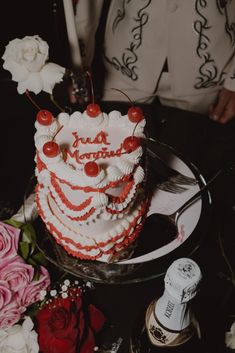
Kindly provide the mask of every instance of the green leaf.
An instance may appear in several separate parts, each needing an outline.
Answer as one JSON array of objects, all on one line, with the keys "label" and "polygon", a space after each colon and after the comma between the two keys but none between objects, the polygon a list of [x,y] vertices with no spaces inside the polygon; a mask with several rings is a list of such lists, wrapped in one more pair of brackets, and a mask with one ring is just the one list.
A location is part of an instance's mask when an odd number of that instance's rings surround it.
[{"label": "green leaf", "polygon": [[33,279],[33,281],[38,281],[40,277],[40,273],[38,268],[35,268]]},{"label": "green leaf", "polygon": [[33,244],[37,243],[36,242],[36,235],[35,231],[33,227],[30,223],[26,223],[25,225],[24,223],[22,227],[21,227],[23,234],[23,241]]},{"label": "green leaf", "polygon": [[27,263],[31,265],[35,268],[37,268],[38,265],[36,261],[31,257],[30,256],[27,260]]},{"label": "green leaf", "polygon": [[40,252],[36,252],[38,253],[35,253],[32,257],[37,263],[45,266],[49,263],[48,262],[44,255]]},{"label": "green leaf", "polygon": [[29,256],[30,248],[28,243],[24,242],[20,242],[19,245],[21,254],[24,260],[27,260],[28,256]]},{"label": "green leaf", "polygon": [[4,223],[11,225],[16,228],[21,228],[24,223],[17,221],[13,219],[7,219],[9,220],[4,220]]}]

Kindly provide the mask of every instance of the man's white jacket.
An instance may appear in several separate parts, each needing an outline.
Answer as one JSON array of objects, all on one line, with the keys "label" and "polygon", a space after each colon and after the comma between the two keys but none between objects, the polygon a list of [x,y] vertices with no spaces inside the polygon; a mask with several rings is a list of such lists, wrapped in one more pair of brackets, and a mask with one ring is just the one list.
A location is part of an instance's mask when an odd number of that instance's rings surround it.
[{"label": "man's white jacket", "polygon": [[[158,81],[164,64],[167,58],[169,72],[171,73],[173,91],[175,96],[193,95],[215,91],[222,86],[235,92],[235,0],[112,0],[110,4],[105,31],[104,50],[104,59],[107,72],[106,83],[108,87],[125,87],[145,96],[153,94],[156,90]],[[93,56],[96,31],[100,20],[101,11],[104,0],[78,0],[76,11],[76,21],[78,37],[83,46],[84,64],[89,66]]]}]

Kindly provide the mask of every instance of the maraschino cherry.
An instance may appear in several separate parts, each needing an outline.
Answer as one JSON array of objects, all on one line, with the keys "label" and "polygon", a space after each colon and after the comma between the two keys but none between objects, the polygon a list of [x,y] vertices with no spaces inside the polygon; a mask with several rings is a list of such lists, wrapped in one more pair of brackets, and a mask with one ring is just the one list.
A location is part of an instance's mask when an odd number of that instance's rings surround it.
[{"label": "maraschino cherry", "polygon": [[137,149],[140,145],[140,138],[139,138],[135,136],[129,136],[125,138],[123,142],[123,146],[124,150],[128,153],[132,152]]},{"label": "maraschino cherry", "polygon": [[134,123],[139,123],[144,117],[144,116],[143,112],[141,108],[136,106],[133,106],[128,109],[128,113],[127,114],[130,121]]},{"label": "maraschino cherry", "polygon": [[134,123],[139,123],[144,117],[144,116],[143,112],[141,108],[134,105],[130,98],[126,93],[121,90],[114,88],[113,89],[123,94],[129,101],[132,105],[128,110],[127,114],[130,121]]},{"label": "maraschino cherry", "polygon": [[55,157],[60,153],[60,149],[59,146],[56,142],[52,141],[50,141],[46,142],[43,146],[43,153],[48,157],[53,158],[51,157]]},{"label": "maraschino cherry", "polygon": [[87,162],[84,166],[84,170],[86,175],[90,177],[95,177],[99,174],[100,170],[99,165],[94,161],[91,161]]},{"label": "maraschino cherry", "polygon": [[100,106],[98,104],[94,103],[90,103],[90,105],[89,103],[86,109],[87,115],[92,118],[96,118],[101,112]]},{"label": "maraschino cherry", "polygon": [[53,116],[51,112],[47,110],[39,110],[39,112],[37,114],[36,118],[39,124],[47,126],[51,124],[53,120]]}]

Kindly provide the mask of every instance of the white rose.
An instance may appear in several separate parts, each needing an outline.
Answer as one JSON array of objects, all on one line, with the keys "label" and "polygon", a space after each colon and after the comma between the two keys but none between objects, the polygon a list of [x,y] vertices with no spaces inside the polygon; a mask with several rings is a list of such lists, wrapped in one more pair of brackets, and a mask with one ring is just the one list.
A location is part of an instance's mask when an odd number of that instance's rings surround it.
[{"label": "white rose", "polygon": [[27,36],[22,39],[15,39],[9,42],[2,57],[4,61],[3,68],[9,71],[12,75],[12,80],[18,82],[17,90],[21,94],[28,90],[37,94],[42,90],[51,94],[55,84],[61,81],[65,72],[65,68],[53,63],[47,63],[49,49],[48,44],[37,35],[33,36]]},{"label": "white rose", "polygon": [[33,322],[28,316],[24,321],[22,325],[16,324],[11,327],[4,330],[0,330],[0,353],[39,353],[39,347],[37,339],[37,333],[33,329]]},{"label": "white rose", "polygon": [[230,348],[231,349],[235,349],[235,323],[234,321],[230,328],[230,331],[226,332],[225,335],[225,341],[226,347]]}]

